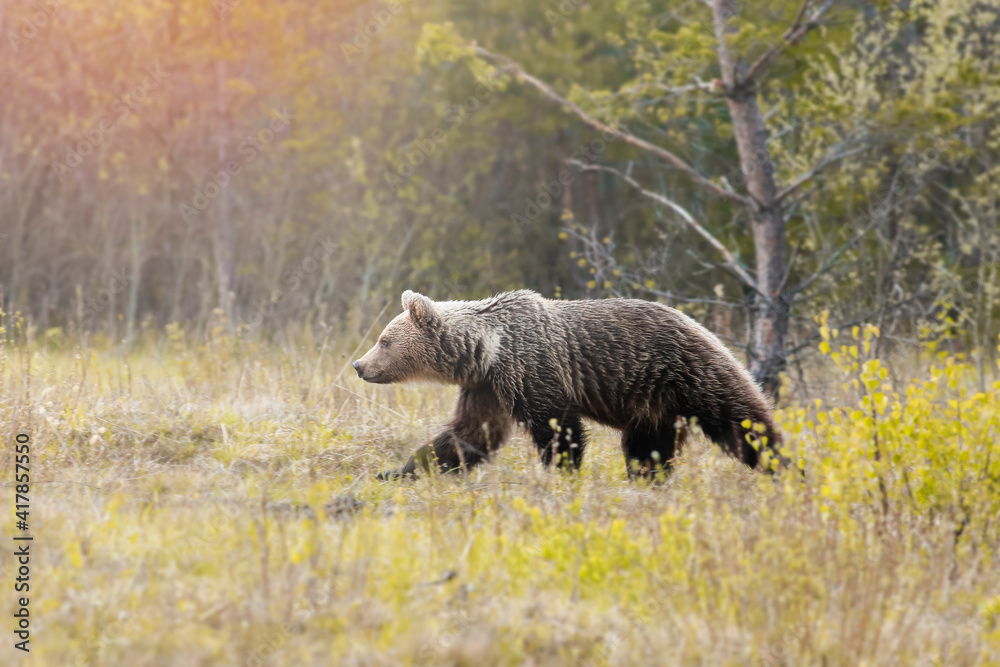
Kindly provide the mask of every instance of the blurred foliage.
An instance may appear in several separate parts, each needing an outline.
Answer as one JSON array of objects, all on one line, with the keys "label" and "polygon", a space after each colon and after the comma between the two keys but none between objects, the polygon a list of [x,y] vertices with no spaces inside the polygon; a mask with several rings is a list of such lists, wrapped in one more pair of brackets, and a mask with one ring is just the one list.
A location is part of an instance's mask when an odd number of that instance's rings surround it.
[{"label": "blurred foliage", "polygon": [[[473,42],[507,56],[593,115],[677,152],[715,182],[744,187],[724,101],[708,87],[674,91],[718,76],[710,14],[701,1],[552,2],[177,0],[37,2],[10,0],[0,6],[5,53],[0,66],[0,274],[8,325],[0,337],[0,414],[33,433],[36,495],[39,664],[250,663],[273,652],[272,664],[556,664],[995,664],[1000,658],[998,545],[1000,407],[995,362],[1000,250],[996,205],[999,8],[987,2],[838,3],[825,27],[782,56],[760,90],[772,158],[785,188],[836,155],[789,196],[790,284],[797,286],[791,346],[814,364],[790,367],[801,388],[778,413],[787,446],[804,470],[772,479],[748,472],[698,439],[685,451],[665,489],[651,491],[626,482],[614,435],[598,430],[580,477],[543,474],[523,437],[470,478],[429,478],[402,487],[376,484],[371,475],[427,437],[449,407],[436,390],[348,385],[349,366],[372,321],[393,314],[405,286],[439,298],[469,298],[520,286],[558,297],[634,295],[676,302],[740,345],[745,338],[745,295],[704,242],[610,174],[580,174],[546,207],[538,196],[595,133],[510,75],[474,57]],[[614,141],[597,157],[683,205],[747,264],[753,253],[746,215],[701,191],[667,165]],[[731,43],[753,57],[781,38],[797,3],[739,4]],[[511,221],[532,206],[541,208],[528,226]],[[232,309],[223,309],[222,283],[233,291]]]},{"label": "blurred foliage", "polygon": [[[716,306],[690,305],[690,310],[738,344],[746,339],[746,294],[704,242],[610,174],[582,173],[527,225],[514,224],[565,167],[564,161],[598,135],[533,90],[471,55],[473,42],[509,57],[592,114],[678,153],[711,179],[742,191],[743,180],[723,97],[709,88],[676,89],[719,76],[711,17],[705,4],[623,0],[614,3],[501,1],[489,3],[224,0],[56,3],[50,16],[29,0],[12,0],[0,9],[9,55],[0,62],[0,85],[6,93],[0,114],[0,276],[9,310],[21,310],[43,329],[74,326],[132,339],[140,328],[182,321],[206,332],[225,283],[235,297],[226,321],[252,335],[277,331],[291,318],[348,327],[357,335],[407,286],[440,298],[470,298],[520,286],[563,297],[673,294],[716,299]],[[787,186],[836,155],[791,195],[788,224],[792,263],[788,284],[797,286],[791,346],[805,353],[816,348],[815,314],[828,309],[836,322],[875,321],[890,341],[945,336],[991,354],[996,308],[998,233],[996,224],[998,9],[989,3],[943,0],[928,3],[837,3],[827,25],[782,56],[759,91],[780,186]],[[681,173],[621,142],[611,142],[596,160],[634,173],[646,186],[679,202],[749,265],[753,254],[746,214],[694,187]],[[737,3],[729,41],[752,58],[780,39],[799,4],[781,1],[763,6]],[[640,281],[617,281],[587,263],[580,235],[565,236],[567,226],[609,241],[617,269],[640,270]],[[280,117],[288,126],[267,134]]]}]

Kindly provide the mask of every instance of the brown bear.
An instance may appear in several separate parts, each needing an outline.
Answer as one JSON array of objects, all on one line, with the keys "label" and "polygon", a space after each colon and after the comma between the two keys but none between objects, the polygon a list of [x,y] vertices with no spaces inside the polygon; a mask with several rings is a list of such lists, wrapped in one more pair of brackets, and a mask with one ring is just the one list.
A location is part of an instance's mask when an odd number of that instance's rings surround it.
[{"label": "brown bear", "polygon": [[384,384],[415,380],[434,380],[460,386],[454,419],[430,444],[420,449],[401,469],[382,477],[413,474],[419,464],[426,470],[435,463],[444,472],[482,463],[504,442],[514,421],[527,427],[544,463],[579,467],[588,441],[581,419],[586,418],[622,431],[621,443],[629,475],[650,475],[668,469],[686,434],[686,420],[695,420],[705,434],[730,454],[750,467],[758,466],[762,446],[770,450],[779,444],[770,404],[745,368],[715,336],[684,313],[657,303],[631,299],[563,301],[546,299],[529,290],[502,293],[481,301],[435,301],[408,290],[401,295],[404,312],[389,323],[372,349],[352,365],[366,382]]}]

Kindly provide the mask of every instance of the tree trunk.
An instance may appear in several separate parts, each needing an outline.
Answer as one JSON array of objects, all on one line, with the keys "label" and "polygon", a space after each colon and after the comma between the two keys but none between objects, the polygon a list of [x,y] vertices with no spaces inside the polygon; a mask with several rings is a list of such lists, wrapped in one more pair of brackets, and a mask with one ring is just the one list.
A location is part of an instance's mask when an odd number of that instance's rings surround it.
[{"label": "tree trunk", "polygon": [[768,154],[766,130],[759,110],[756,81],[745,79],[745,68],[732,57],[727,44],[727,21],[735,11],[734,5],[724,0],[715,0],[713,6],[721,75],[747,190],[755,202],[751,211],[752,231],[754,240],[758,291],[751,342],[752,352],[751,373],[769,396],[776,399],[779,388],[779,373],[785,368],[786,354],[785,346],[790,316],[790,297],[787,285],[787,241],[783,210],[777,198],[773,164]]}]

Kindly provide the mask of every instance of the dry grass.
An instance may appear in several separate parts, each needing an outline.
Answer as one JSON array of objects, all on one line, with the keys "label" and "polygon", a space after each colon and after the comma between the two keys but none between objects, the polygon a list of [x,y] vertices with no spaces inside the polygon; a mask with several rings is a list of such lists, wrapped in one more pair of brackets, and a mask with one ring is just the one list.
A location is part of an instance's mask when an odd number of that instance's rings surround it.
[{"label": "dry grass", "polygon": [[[644,489],[626,481],[615,434],[596,429],[584,471],[578,476],[545,473],[523,433],[494,462],[470,474],[391,484],[374,482],[373,473],[400,460],[447,418],[455,392],[443,387],[372,387],[343,371],[349,347],[298,337],[299,344],[264,348],[216,336],[195,348],[176,330],[124,357],[118,349],[28,356],[25,345],[7,345],[0,400],[4,429],[4,507],[12,507],[13,435],[32,433],[32,665],[393,665],[398,664],[789,665],[1000,664],[1000,586],[998,508],[997,390],[985,397],[984,418],[956,417],[963,444],[942,432],[937,440],[946,466],[881,434],[886,462],[875,464],[851,413],[786,410],[781,418],[807,472],[775,478],[747,471],[700,440],[687,448],[666,485]],[[15,595],[4,581],[3,613],[13,613]],[[14,569],[10,549],[0,567],[9,580]]]}]

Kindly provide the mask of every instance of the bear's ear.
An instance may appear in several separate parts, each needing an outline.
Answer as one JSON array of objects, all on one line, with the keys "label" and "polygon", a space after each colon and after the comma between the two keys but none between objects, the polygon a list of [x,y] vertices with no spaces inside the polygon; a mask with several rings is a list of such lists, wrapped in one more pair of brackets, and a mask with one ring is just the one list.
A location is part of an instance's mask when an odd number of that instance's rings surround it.
[{"label": "bear's ear", "polygon": [[405,290],[402,295],[402,305],[404,309],[408,311],[411,320],[416,324],[420,326],[424,326],[432,322],[435,316],[435,308],[433,302],[427,297],[421,294],[409,290]]}]

